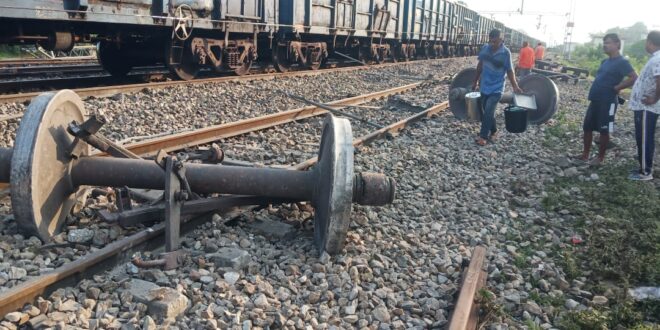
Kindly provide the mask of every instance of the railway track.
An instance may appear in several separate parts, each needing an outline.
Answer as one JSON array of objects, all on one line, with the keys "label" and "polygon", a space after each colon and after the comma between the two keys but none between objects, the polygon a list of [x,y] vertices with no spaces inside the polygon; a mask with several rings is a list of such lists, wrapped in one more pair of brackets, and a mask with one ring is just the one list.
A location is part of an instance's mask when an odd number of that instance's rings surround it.
[{"label": "railway track", "polygon": [[82,57],[68,57],[64,58],[44,59],[35,58],[17,59],[10,59],[0,60],[0,69],[11,67],[40,66],[47,65],[77,64],[82,64],[97,63],[98,61],[95,56],[91,57],[87,56]]},{"label": "railway track", "polygon": [[[205,78],[197,79],[190,81],[183,81],[179,80],[144,83],[137,83],[96,87],[78,88],[73,89],[76,93],[82,97],[94,96],[99,97],[111,96],[120,93],[127,93],[139,91],[145,88],[151,88],[158,89],[189,84],[195,84],[244,81],[261,80],[269,80],[278,78],[314,76],[324,74],[338,72],[347,72],[361,70],[368,70],[372,68],[382,68],[400,65],[408,62],[401,62],[397,63],[387,63],[368,66],[356,66],[322,69],[318,70],[292,71],[284,73],[264,73],[241,76],[232,76]],[[4,94],[0,95],[0,103],[21,102],[29,101],[41,93],[42,91],[13,94]],[[438,59],[434,60],[422,60],[425,61],[436,61],[441,62],[451,59]],[[100,79],[98,77],[88,78],[92,81]],[[423,79],[421,76],[417,78]],[[108,83],[112,83],[111,79]],[[36,87],[41,86],[37,84]]]},{"label": "railway track", "polygon": [[[105,268],[97,266],[103,263],[118,264],[126,261],[127,256],[133,251],[144,247],[157,245],[165,228],[164,223],[152,227],[110,244],[99,250],[87,255],[52,272],[25,282],[14,287],[0,295],[0,316],[13,311],[28,303],[32,303],[36,297],[46,294],[63,285],[70,284],[71,279],[79,280],[90,276]],[[326,114],[326,110],[316,106],[309,106],[280,113],[202,129],[171,136],[166,136],[129,145],[127,149],[143,156],[151,155],[160,149],[176,150],[206,143],[223,138],[257,131],[310,117]],[[355,146],[368,143],[379,138],[396,135],[399,131],[412,123],[436,114],[448,108],[448,102],[442,102],[413,115],[397,121],[353,140]],[[327,103],[326,105],[338,108],[361,104],[397,94],[410,91],[420,86],[421,82],[391,89]],[[290,167],[293,170],[302,170],[315,164],[318,159],[312,158]],[[197,219],[190,222],[194,224],[203,220]],[[216,209],[223,209],[219,204]]]}]

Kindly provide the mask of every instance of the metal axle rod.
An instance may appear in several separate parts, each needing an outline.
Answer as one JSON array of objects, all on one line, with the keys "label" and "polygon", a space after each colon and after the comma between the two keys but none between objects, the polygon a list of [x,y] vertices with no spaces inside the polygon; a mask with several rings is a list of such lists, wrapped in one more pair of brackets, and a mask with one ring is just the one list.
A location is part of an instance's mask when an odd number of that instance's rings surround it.
[{"label": "metal axle rod", "polygon": [[[194,193],[214,193],[244,195],[253,195],[274,198],[285,198],[299,200],[309,200],[314,194],[314,185],[316,177],[315,171],[297,171],[278,169],[212,165],[202,164],[186,164],[186,177]],[[70,170],[71,176],[72,191],[79,186],[87,185],[92,186],[130,187],[142,189],[164,189],[165,175],[162,169],[154,162],[149,160],[97,157],[82,157],[73,163]],[[380,203],[391,203],[390,198],[394,193],[390,191],[384,192],[383,198],[375,198],[367,195],[375,190],[371,185],[379,186],[384,183],[394,189],[393,185],[388,184],[386,175],[376,175],[375,180],[364,180],[362,174],[356,174],[354,182],[366,182],[367,188],[354,190],[353,202],[371,201],[369,205],[383,205]],[[8,183],[10,175],[10,162],[13,150],[8,148],[0,148],[0,182]]]}]

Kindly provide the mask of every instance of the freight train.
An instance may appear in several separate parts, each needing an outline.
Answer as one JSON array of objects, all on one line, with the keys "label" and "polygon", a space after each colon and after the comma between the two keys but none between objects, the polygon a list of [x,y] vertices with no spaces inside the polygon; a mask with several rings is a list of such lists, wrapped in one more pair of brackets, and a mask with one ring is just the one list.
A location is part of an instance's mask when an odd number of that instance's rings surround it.
[{"label": "freight train", "polygon": [[490,29],[498,28],[504,33],[505,44],[516,51],[525,40],[534,45],[539,41],[455,2],[444,0],[61,0],[5,0],[0,2],[0,44],[19,44],[34,43],[48,50],[70,50],[76,43],[96,43],[98,60],[110,74],[117,76],[126,75],[133,67],[163,63],[180,79],[193,79],[203,67],[221,72],[232,71],[239,75],[247,74],[254,61],[272,62],[276,70],[284,72],[295,68],[320,69],[331,57],[363,62],[404,61],[414,59],[476,55],[481,45],[486,43]]}]

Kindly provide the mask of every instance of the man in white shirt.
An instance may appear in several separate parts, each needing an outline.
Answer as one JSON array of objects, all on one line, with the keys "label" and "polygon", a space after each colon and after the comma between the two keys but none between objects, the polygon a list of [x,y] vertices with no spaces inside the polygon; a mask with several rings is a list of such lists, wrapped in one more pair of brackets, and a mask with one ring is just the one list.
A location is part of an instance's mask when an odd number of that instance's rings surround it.
[{"label": "man in white shirt", "polygon": [[646,181],[653,179],[652,172],[655,145],[654,140],[654,136],[657,120],[660,114],[660,31],[656,30],[650,32],[647,37],[646,44],[646,51],[651,54],[651,57],[642,70],[633,87],[629,107],[634,111],[635,127],[639,166],[640,165],[639,169],[634,170],[629,174],[629,179]]}]

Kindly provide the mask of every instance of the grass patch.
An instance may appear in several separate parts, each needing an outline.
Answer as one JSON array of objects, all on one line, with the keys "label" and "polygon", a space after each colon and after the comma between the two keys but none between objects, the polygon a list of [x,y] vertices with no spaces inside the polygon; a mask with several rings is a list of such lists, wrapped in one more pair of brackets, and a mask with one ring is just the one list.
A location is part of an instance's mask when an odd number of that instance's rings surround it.
[{"label": "grass patch", "polygon": [[643,316],[639,309],[639,307],[628,301],[614,306],[610,309],[592,309],[588,310],[571,312],[563,316],[560,322],[561,329],[574,330],[594,330],[621,329],[651,330],[659,328],[649,325],[643,324]]},{"label": "grass patch", "polygon": [[[576,216],[576,220],[567,225],[584,239],[584,243],[563,251],[557,261],[562,268],[568,280],[576,279],[586,274],[592,282],[599,283],[609,281],[625,291],[628,287],[645,285],[657,286],[660,281],[660,194],[653,184],[629,181],[626,176],[628,167],[624,165],[609,165],[598,171],[600,179],[596,181],[581,181],[575,178],[557,178],[553,184],[547,188],[547,196],[542,202],[542,206],[548,211],[568,210],[572,214]],[[619,324],[629,328],[640,327],[642,320],[655,320],[660,308],[658,302],[633,304],[620,294],[620,298],[611,300],[610,308],[569,313],[562,318],[562,328],[571,329],[608,329]],[[603,292],[602,287],[598,283],[590,288],[593,292]]]},{"label": "grass patch", "polygon": [[547,306],[560,307],[564,305],[565,301],[565,297],[562,295],[555,296],[548,294],[542,294],[536,291],[531,291],[529,297],[529,298],[535,302],[540,306]]},{"label": "grass patch", "polygon": [[[480,306],[480,310],[478,324],[482,325],[487,324],[504,315],[503,306],[497,303],[495,298],[495,294],[485,288],[481,288],[475,295],[475,299]],[[476,328],[480,328],[479,326]]]},{"label": "grass patch", "polygon": [[[630,181],[626,179],[627,168],[624,166],[604,167],[599,173],[600,181],[605,184],[601,186],[589,181],[582,182],[572,178],[559,178],[548,191],[548,196],[541,202],[546,210],[554,210],[567,209],[578,218],[573,228],[585,238],[586,249],[581,250],[577,257],[586,262],[585,266],[593,270],[593,274],[598,277],[622,282],[627,285],[652,285],[660,283],[660,195],[657,189],[651,184]],[[572,256],[564,254],[564,263],[566,273],[571,273],[578,267],[572,263]],[[565,191],[578,187],[584,199],[578,199]]]}]

